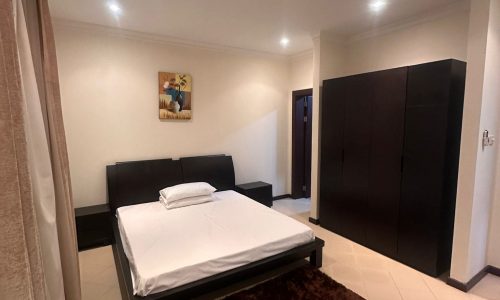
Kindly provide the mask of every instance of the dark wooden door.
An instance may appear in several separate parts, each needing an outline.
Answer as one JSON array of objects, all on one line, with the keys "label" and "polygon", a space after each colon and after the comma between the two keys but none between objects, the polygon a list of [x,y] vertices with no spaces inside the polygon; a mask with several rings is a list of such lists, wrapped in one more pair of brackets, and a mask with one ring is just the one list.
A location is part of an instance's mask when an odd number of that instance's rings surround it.
[{"label": "dark wooden door", "polygon": [[346,78],[340,78],[338,79],[326,80],[323,82],[322,95],[322,101],[320,110],[321,116],[321,144],[319,164],[320,171],[319,218],[321,226],[338,233],[348,236],[348,230],[344,224],[347,224],[347,215],[343,213],[349,209],[348,204],[344,200],[344,194],[342,182],[342,174],[344,157],[343,152],[345,106],[350,88],[350,81]]},{"label": "dark wooden door", "polygon": [[[465,68],[465,63],[449,60],[409,67],[404,147],[403,167],[401,191],[398,255],[399,260],[428,274],[436,276],[448,268],[451,252],[451,244],[458,163]],[[461,69],[461,75],[452,76],[453,64],[458,64]],[[439,261],[440,254],[444,256],[444,263]],[[457,87],[461,90],[457,94],[452,87]],[[457,80],[463,83],[458,85],[453,84]],[[440,246],[443,242],[449,245]]]},{"label": "dark wooden door", "polygon": [[310,197],[311,154],[312,126],[312,89],[293,91],[293,106],[292,113],[293,117],[292,126],[292,197],[297,198]]},{"label": "dark wooden door", "polygon": [[305,152],[304,159],[304,175],[305,179],[304,180],[305,192],[304,196],[308,198],[311,194],[311,165],[312,153],[311,149],[312,145],[312,102],[312,94],[304,99],[306,107],[305,116],[306,116],[305,129],[304,154]]},{"label": "dark wooden door", "polygon": [[369,74],[369,86],[366,91],[372,104],[371,108],[369,169],[368,184],[369,194],[366,209],[366,245],[373,249],[391,257],[395,257],[397,252],[397,243],[401,174],[401,158],[403,147],[406,92],[407,68],[403,67]]},{"label": "dark wooden door", "polygon": [[344,202],[343,218],[344,220],[341,227],[342,234],[359,243],[366,243],[367,211],[369,203],[370,158],[371,144],[371,134],[373,119],[372,108],[373,110],[373,102],[370,97],[371,83],[371,76],[366,74],[350,77],[346,92],[343,144],[343,170],[341,184],[343,195],[340,201]]}]

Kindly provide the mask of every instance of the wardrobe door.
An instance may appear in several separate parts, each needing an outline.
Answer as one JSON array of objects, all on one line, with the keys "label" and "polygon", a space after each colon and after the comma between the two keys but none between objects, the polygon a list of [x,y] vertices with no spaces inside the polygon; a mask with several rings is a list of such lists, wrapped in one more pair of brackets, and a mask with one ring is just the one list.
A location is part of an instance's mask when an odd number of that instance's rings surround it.
[{"label": "wardrobe door", "polygon": [[398,258],[403,262],[421,271],[434,276],[438,276],[437,263],[437,258],[439,242],[439,233],[442,229],[440,217],[442,207],[444,174],[446,150],[448,108],[450,96],[451,70],[451,60],[409,67],[408,76],[405,130],[401,192],[399,237],[398,244]]},{"label": "wardrobe door", "polygon": [[335,231],[358,243],[365,244],[366,240],[367,217],[370,212],[368,212],[370,192],[370,163],[371,137],[373,121],[373,102],[371,97],[372,83],[372,74],[360,74],[362,75],[351,76],[346,78],[347,94],[345,98],[345,110],[343,144],[343,159],[341,185],[341,200],[343,204],[342,210],[336,213],[342,222]]},{"label": "wardrobe door", "polygon": [[320,221],[322,226],[357,242],[393,257],[396,256],[398,215],[398,205],[400,194],[400,169],[403,136],[406,89],[406,76],[407,68],[394,69],[357,75],[325,81],[323,89],[322,116],[322,152],[320,165],[321,171]]},{"label": "wardrobe door", "polygon": [[457,186],[459,165],[461,136],[466,71],[466,63],[458,60],[451,60],[451,82],[449,103],[448,107],[447,124],[446,151],[444,167],[445,167],[443,187],[443,196],[440,216],[441,226],[440,224],[438,259],[437,266],[437,273],[441,274],[450,268],[453,239]]},{"label": "wardrobe door", "polygon": [[342,230],[343,218],[343,213],[346,205],[343,200],[343,191],[341,183],[342,173],[345,106],[345,102],[348,96],[349,86],[348,80],[340,79],[333,79],[323,81],[321,112],[321,146],[319,168],[320,166],[320,173],[319,218],[322,226],[332,231],[337,229]]},{"label": "wardrobe door", "polygon": [[404,122],[406,94],[407,67],[367,74],[370,84],[368,92],[371,105],[370,141],[369,186],[369,195],[367,203],[366,224],[366,246],[391,257],[396,257],[397,251],[397,244],[401,175],[401,158],[403,146]]},{"label": "wardrobe door", "polygon": [[369,124],[371,105],[366,102],[366,94],[367,82],[365,76],[352,76],[324,81],[321,111],[321,145],[320,176],[320,222],[323,227],[360,243],[365,243],[365,231],[366,197],[368,189],[369,163]]}]

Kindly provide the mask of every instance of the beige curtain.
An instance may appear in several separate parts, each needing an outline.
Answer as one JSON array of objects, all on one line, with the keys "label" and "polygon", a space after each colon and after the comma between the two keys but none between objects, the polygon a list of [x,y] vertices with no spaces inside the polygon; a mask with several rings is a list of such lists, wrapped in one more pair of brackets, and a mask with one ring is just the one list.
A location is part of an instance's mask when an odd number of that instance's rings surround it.
[{"label": "beige curtain", "polygon": [[63,270],[64,288],[65,294],[68,299],[80,299],[80,284],[78,256],[74,211],[71,190],[69,163],[64,128],[60,95],[57,63],[54,37],[47,0],[39,0],[39,5],[41,18],[43,62],[43,72],[45,76],[45,94],[46,110],[48,123],[49,141],[55,191],[57,223],[57,227],[58,235],[60,240],[59,245]]},{"label": "beige curtain", "polygon": [[68,162],[59,91],[53,32],[46,0],[0,0],[0,98],[0,143],[1,163],[0,185],[8,187],[0,193],[0,269],[0,298],[4,299],[80,299],[80,284],[74,218]]},{"label": "beige curtain", "polygon": [[0,293],[7,299],[46,299],[45,282],[42,264],[40,242],[37,227],[29,173],[28,168],[26,138],[23,119],[23,109],[24,105],[21,87],[20,69],[17,54],[17,46],[15,33],[14,8],[10,0],[0,0],[0,124],[0,184],[2,188],[0,194],[0,270]]}]

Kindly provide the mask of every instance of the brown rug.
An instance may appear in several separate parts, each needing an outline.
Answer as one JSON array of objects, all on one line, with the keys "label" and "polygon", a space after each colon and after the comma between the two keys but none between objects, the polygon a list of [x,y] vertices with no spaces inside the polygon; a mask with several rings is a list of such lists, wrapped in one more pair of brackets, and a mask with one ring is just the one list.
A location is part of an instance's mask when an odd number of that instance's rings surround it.
[{"label": "brown rug", "polygon": [[344,300],[363,300],[363,298],[341,284],[336,282],[328,276],[312,266],[307,265],[258,285],[247,290],[244,290],[223,299],[226,300],[260,300],[264,299],[283,300],[299,300],[303,299],[312,300],[318,299],[323,300],[329,299]]}]

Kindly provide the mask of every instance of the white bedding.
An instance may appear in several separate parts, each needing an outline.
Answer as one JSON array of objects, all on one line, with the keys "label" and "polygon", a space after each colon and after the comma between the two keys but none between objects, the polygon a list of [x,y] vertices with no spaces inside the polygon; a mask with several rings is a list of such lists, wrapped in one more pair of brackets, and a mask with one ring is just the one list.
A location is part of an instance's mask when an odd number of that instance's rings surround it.
[{"label": "white bedding", "polygon": [[313,231],[305,225],[254,201],[234,191],[215,192],[216,201],[168,210],[159,201],[143,204],[121,207],[117,210],[117,214],[121,238],[125,252],[129,260],[133,279],[134,293],[142,296],[163,291],[268,257],[314,240]]}]

